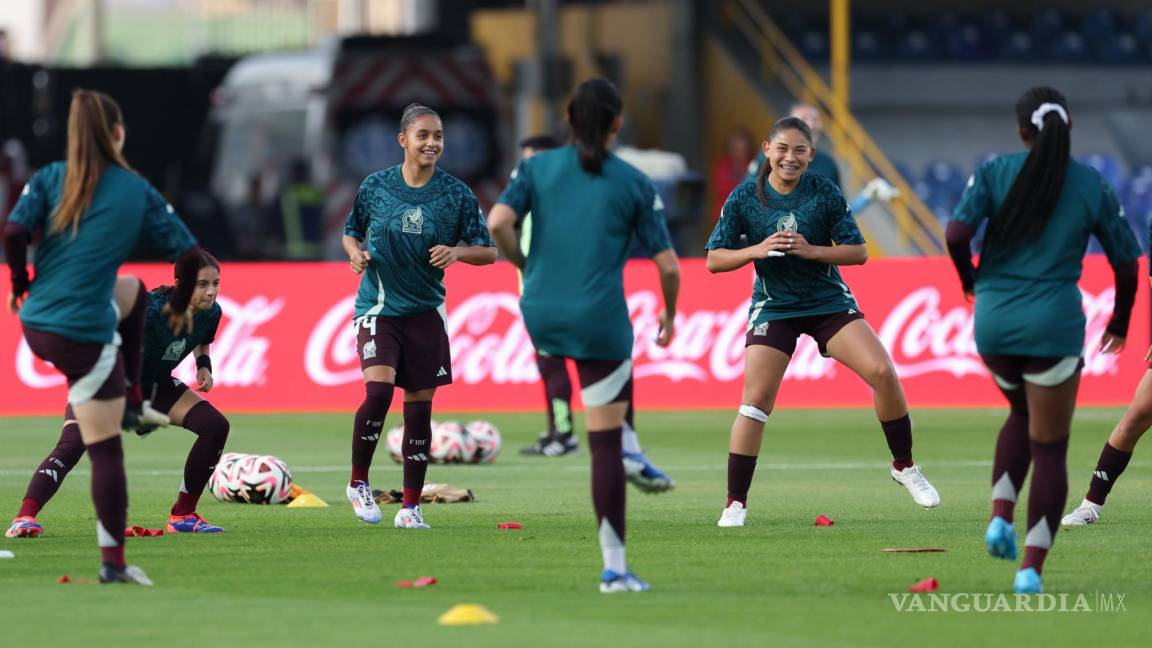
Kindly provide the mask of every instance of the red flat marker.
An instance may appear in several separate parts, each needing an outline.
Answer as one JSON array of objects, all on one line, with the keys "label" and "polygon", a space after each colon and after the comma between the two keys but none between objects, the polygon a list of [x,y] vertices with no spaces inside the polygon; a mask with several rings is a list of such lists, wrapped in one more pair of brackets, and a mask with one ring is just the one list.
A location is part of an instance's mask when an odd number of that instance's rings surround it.
[{"label": "red flat marker", "polygon": [[429,576],[424,576],[419,578],[412,584],[416,587],[423,587],[435,585],[439,582],[435,577]]},{"label": "red flat marker", "polygon": [[67,584],[71,582],[71,578],[67,575],[63,575],[59,577],[57,582],[60,584]]},{"label": "red flat marker", "polygon": [[414,586],[413,581],[407,580],[400,580],[396,582],[396,586],[402,588],[410,588]]},{"label": "red flat marker", "polygon": [[940,548],[884,548],[879,551],[890,553],[910,553],[933,552],[946,552],[946,549]]},{"label": "red flat marker", "polygon": [[908,588],[908,592],[933,592],[937,591],[939,587],[939,581],[935,578],[928,578],[915,583]]},{"label": "red flat marker", "polygon": [[502,522],[497,524],[497,528],[507,530],[522,529],[523,527],[521,523],[515,522]]},{"label": "red flat marker", "polygon": [[823,514],[819,514],[815,520],[814,525],[817,526],[833,526],[835,522]]}]

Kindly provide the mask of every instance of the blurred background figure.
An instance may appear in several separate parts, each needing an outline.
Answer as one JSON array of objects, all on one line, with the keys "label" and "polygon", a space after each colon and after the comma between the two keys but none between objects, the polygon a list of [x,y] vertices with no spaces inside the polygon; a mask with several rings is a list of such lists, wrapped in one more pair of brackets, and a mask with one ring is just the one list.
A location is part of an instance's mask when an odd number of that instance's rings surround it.
[{"label": "blurred background figure", "polygon": [[724,202],[733,189],[747,177],[747,170],[756,158],[757,148],[752,135],[747,129],[741,127],[734,130],[727,138],[725,153],[716,160],[712,167],[711,180],[712,202],[711,217],[713,224],[717,220]]}]

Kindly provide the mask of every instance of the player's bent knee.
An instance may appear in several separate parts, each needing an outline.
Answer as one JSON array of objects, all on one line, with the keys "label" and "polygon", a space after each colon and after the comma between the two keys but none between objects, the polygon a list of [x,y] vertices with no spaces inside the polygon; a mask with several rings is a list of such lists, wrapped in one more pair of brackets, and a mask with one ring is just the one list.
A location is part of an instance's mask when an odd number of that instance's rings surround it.
[{"label": "player's bent knee", "polygon": [[743,404],[738,408],[738,413],[742,416],[760,423],[766,423],[770,413],[754,405],[747,404]]}]

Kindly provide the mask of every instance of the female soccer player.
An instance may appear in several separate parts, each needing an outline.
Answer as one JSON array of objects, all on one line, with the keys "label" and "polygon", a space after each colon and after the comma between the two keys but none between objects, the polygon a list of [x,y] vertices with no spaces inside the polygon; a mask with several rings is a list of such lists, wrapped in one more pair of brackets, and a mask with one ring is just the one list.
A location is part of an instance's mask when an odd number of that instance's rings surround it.
[{"label": "female soccer player", "polygon": [[[912,428],[904,393],[887,352],[865,319],[848,287],[843,283],[837,266],[863,264],[867,258],[864,242],[842,193],[831,179],[806,171],[814,153],[810,129],[802,119],[787,116],[775,123],[763,147],[766,158],[754,182],[742,184],[730,194],[708,243],[707,267],[711,272],[730,272],[753,262],[756,274],[746,340],[744,387],[741,406],[731,428],[728,465],[728,500],[717,526],[743,527],[747,512],[747,498],[761,446],[763,432],[799,336],[804,333],[815,339],[821,352],[847,366],[873,388],[875,409],[892,455],[891,478],[906,487],[915,502],[925,508],[939,505],[939,494],[923,476],[912,458]],[[751,246],[740,249],[740,236],[746,236]]]},{"label": "female soccer player", "polygon": [[[985,536],[988,553],[995,557],[1015,560],[1017,547],[1012,513],[1031,461],[1034,471],[1029,496],[1025,556],[1013,583],[1016,593],[1042,592],[1041,570],[1057,529],[1067,493],[1066,453],[1082,361],[1086,323],[1077,286],[1089,237],[1094,234],[1102,244],[1116,273],[1116,301],[1113,316],[1100,343],[1103,352],[1117,353],[1123,348],[1136,289],[1138,244],[1106,182],[1096,171],[1069,158],[1071,121],[1064,96],[1048,86],[1027,90],[1016,104],[1017,130],[1028,151],[1001,156],[981,166],[970,181],[947,229],[948,248],[966,295],[975,298],[975,337],[978,351],[1011,408],[997,440],[992,478],[992,517]],[[982,221],[988,220],[978,271],[973,269],[970,243]]]},{"label": "female soccer player", "polygon": [[[575,144],[541,153],[521,162],[513,178],[491,213],[489,227],[502,253],[523,272],[522,315],[533,344],[542,354],[575,359],[587,413],[588,441],[592,463],[592,496],[605,568],[600,581],[600,592],[646,591],[650,586],[630,572],[625,557],[625,471],[622,459],[622,431],[632,398],[632,329],[624,296],[622,274],[632,236],[637,235],[659,269],[664,301],[657,343],[664,347],[671,341],[679,283],[679,267],[666,225],[662,205],[649,178],[607,151],[621,124],[622,101],[616,87],[605,79],[593,79],[578,85],[566,109]],[[532,239],[526,258],[514,234],[516,218],[532,211]]]},{"label": "female soccer player", "polygon": [[[206,523],[196,512],[196,505],[223,449],[229,430],[228,420],[214,407],[195,393],[211,391],[213,383],[209,346],[214,339],[222,312],[216,300],[220,279],[219,261],[205,251],[197,255],[197,278],[189,307],[193,315],[193,331],[174,335],[168,327],[168,319],[164,312],[172,297],[175,286],[160,286],[149,293],[144,340],[142,390],[148,397],[152,409],[167,416],[172,424],[184,427],[198,435],[186,461],[182,483],[176,502],[171,510],[166,529],[170,533],[219,533],[223,528]],[[56,447],[38,467],[29,483],[19,511],[6,533],[7,537],[40,537],[44,528],[35,518],[57,491],[68,474],[79,462],[85,451],[73,409],[70,404],[66,409],[64,426]],[[170,374],[189,353],[195,353],[198,370],[195,392]],[[118,284],[130,286],[137,279],[127,277],[118,279]],[[146,428],[137,432],[146,435],[152,431]]]},{"label": "female soccer player", "polygon": [[[567,368],[567,359],[537,352],[536,361],[545,393],[548,426],[532,445],[520,449],[520,454],[528,456],[559,457],[578,451],[578,443],[574,433],[571,407],[572,387]],[[651,462],[641,446],[634,425],[634,408],[630,405],[625,418],[622,436],[623,460],[628,481],[644,492],[653,493],[666,492],[674,487],[674,481]],[[560,147],[559,140],[549,135],[527,137],[520,142],[521,159],[528,159],[540,152]],[[523,215],[520,231],[520,243],[523,253],[527,255],[531,242],[531,213]]]},{"label": "female soccer player", "polygon": [[366,395],[354,418],[351,479],[346,492],[358,519],[375,525],[383,518],[373,498],[367,475],[396,386],[404,389],[403,503],[393,522],[398,529],[427,529],[419,504],[430,452],[432,400],[438,386],[452,383],[449,341],[445,326],[443,270],[456,261],[478,266],[493,263],[496,257],[477,198],[464,183],[436,166],[445,146],[442,122],[436,111],[419,104],[409,104],[401,119],[398,140],[404,151],[404,163],[372,174],[362,183],[346,223],[343,245],[355,273],[362,275],[355,305],[355,324]]},{"label": "female soccer player", "polygon": [[[92,464],[92,490],[97,519],[97,536],[102,555],[101,582],[130,582],[151,585],[143,571],[124,562],[124,535],[127,513],[127,493],[120,436],[122,424],[134,428],[143,420],[140,353],[148,294],[139,280],[117,281],[116,272],[142,237],[177,261],[176,272],[179,282],[163,312],[174,333],[193,326],[190,305],[196,278],[197,243],[165,199],[129,167],[121,153],[126,133],[119,107],[109,96],[81,89],[73,93],[68,122],[67,160],[45,166],[29,181],[5,228],[5,248],[13,282],[8,307],[21,318],[25,339],[35,355],[55,366],[69,381],[69,398],[82,442]],[[37,240],[32,281],[26,268],[27,246]]]}]

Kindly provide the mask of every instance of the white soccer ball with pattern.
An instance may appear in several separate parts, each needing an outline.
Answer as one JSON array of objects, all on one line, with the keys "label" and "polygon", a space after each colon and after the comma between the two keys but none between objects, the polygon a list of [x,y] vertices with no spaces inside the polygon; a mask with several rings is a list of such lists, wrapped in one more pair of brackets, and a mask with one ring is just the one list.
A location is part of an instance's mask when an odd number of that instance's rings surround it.
[{"label": "white soccer ball with pattern", "polygon": [[465,431],[468,436],[475,443],[476,449],[471,463],[493,463],[500,452],[502,447],[502,441],[500,431],[491,423],[480,419],[467,424]]},{"label": "white soccer ball with pattern", "polygon": [[292,477],[289,469],[283,461],[274,456],[233,453],[227,453],[221,457],[209,481],[210,490],[218,500],[228,502],[258,504],[281,504],[288,499],[292,490]]},{"label": "white soccer ball with pattern", "polygon": [[462,425],[455,421],[444,421],[433,428],[430,454],[433,461],[437,463],[468,463],[472,461],[476,448],[475,442],[466,434]]},{"label": "white soccer ball with pattern", "polygon": [[402,425],[391,428],[386,435],[386,442],[389,453],[393,461],[397,463],[403,463],[403,437],[404,429]]}]

